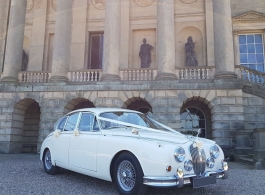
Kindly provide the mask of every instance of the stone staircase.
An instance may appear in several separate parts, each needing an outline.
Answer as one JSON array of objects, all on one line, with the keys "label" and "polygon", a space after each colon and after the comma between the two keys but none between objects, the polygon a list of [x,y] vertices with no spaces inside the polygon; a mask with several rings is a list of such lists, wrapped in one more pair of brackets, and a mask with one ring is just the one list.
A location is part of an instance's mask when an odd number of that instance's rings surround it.
[{"label": "stone staircase", "polygon": [[254,149],[251,147],[237,147],[234,149],[234,153],[235,161],[239,162],[239,163],[251,166],[254,166],[255,165],[254,158]]}]

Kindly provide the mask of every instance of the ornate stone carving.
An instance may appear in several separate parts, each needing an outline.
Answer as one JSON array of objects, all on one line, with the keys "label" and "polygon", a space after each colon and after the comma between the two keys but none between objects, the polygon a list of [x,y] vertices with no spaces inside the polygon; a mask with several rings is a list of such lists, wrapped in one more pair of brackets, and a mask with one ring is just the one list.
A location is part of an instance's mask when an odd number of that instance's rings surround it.
[{"label": "ornate stone carving", "polygon": [[55,11],[56,11],[57,7],[57,0],[52,0],[52,6]]},{"label": "ornate stone carving", "polygon": [[263,13],[257,12],[255,11],[251,11],[246,13],[233,17],[233,22],[256,22],[265,21],[265,14]]},{"label": "ornate stone carving", "polygon": [[100,9],[105,9],[105,6],[106,0],[91,0],[93,5],[94,5],[95,8]]},{"label": "ornate stone carving", "polygon": [[38,9],[42,8],[42,6],[43,0],[35,0],[34,3],[35,1],[34,6],[34,7]]},{"label": "ornate stone carving", "polygon": [[134,0],[135,3],[140,6],[145,7],[150,5],[155,1],[153,0]]},{"label": "ornate stone carving", "polygon": [[34,5],[34,1],[32,0],[27,0],[26,14],[27,13],[29,13],[32,9]]},{"label": "ornate stone carving", "polygon": [[180,0],[182,3],[189,4],[196,2],[198,0]]}]

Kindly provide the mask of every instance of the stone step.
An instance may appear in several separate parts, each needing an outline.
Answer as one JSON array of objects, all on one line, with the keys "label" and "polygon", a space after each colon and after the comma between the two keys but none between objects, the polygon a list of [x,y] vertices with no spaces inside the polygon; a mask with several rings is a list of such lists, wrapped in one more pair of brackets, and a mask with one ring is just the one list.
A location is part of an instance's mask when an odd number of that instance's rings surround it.
[{"label": "stone step", "polygon": [[250,154],[249,153],[248,158],[254,159],[254,154]]},{"label": "stone step", "polygon": [[239,155],[244,155],[253,154],[254,153],[254,149],[251,147],[236,147],[234,150],[234,154]]},{"label": "stone step", "polygon": [[252,166],[254,166],[254,162],[253,158],[252,158],[243,157],[239,158],[238,162],[244,164]]}]

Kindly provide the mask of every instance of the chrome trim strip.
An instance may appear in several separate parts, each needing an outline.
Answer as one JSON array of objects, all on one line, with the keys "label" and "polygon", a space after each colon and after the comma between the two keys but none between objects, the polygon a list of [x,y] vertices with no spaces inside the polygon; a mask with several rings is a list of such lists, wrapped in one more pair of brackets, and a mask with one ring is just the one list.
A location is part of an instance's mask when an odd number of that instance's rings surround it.
[{"label": "chrome trim strip", "polygon": [[[171,187],[178,186],[182,183],[179,182],[179,177],[176,175],[172,177],[143,177],[143,184],[146,185],[156,187]],[[226,179],[227,177],[227,171],[223,170],[218,170],[220,171],[209,171],[205,173],[204,173],[202,177],[207,177],[211,175],[216,175],[216,178],[219,179]],[[186,174],[188,175],[184,175],[182,179],[183,179],[183,183],[184,185],[191,184],[190,178],[194,177],[198,177],[194,174]]]}]

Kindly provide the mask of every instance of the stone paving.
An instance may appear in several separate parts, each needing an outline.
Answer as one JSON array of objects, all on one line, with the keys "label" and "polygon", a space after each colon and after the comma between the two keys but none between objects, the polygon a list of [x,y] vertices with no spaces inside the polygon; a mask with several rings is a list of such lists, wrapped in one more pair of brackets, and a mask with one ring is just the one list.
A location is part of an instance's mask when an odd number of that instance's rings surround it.
[{"label": "stone paving", "polygon": [[[41,160],[40,162],[37,155],[29,154],[0,154],[0,195],[38,195],[36,194],[45,195],[60,195],[71,194],[76,195],[91,194],[95,195],[100,194],[114,195],[119,194],[112,183],[69,171],[64,170],[59,174],[54,176],[48,175],[44,172]],[[189,194],[196,195],[259,195],[264,194],[265,178],[265,170],[260,171],[254,170],[250,167],[236,163],[230,161],[229,166],[229,179],[218,181],[216,185],[197,189],[193,189],[189,186],[180,189],[176,188],[149,188],[146,195],[171,195],[176,194],[187,195]]]}]

